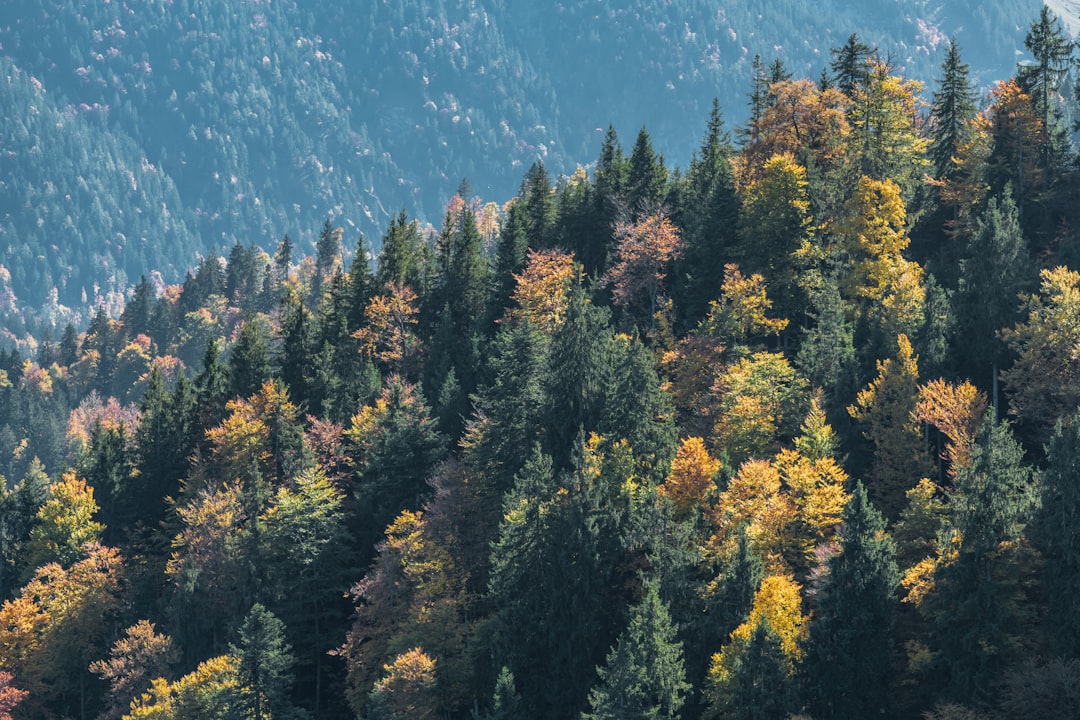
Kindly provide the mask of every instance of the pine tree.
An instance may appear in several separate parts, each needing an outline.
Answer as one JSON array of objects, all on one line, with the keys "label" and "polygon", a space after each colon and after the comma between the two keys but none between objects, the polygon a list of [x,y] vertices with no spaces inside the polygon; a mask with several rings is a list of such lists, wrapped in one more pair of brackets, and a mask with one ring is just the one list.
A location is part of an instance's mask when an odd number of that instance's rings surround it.
[{"label": "pine tree", "polygon": [[232,397],[247,397],[255,393],[271,374],[270,362],[269,329],[262,315],[255,315],[246,319],[241,327],[236,341],[229,355],[229,369],[230,389]]},{"label": "pine tree", "polygon": [[960,50],[955,38],[951,38],[946,56],[941,69],[942,75],[932,99],[931,112],[931,142],[929,152],[936,177],[940,179],[951,177],[958,170],[954,158],[961,157],[961,149],[969,140],[972,133],[970,122],[975,116],[976,108],[975,101],[976,95],[969,78],[969,66],[961,61]]},{"label": "pine tree", "polygon": [[676,627],[672,624],[667,608],[660,598],[656,582],[646,582],[645,597],[630,612],[628,625],[608,655],[604,667],[597,668],[600,681],[589,693],[590,712],[582,715],[582,720],[659,720],[663,718],[677,718],[690,686],[685,680],[681,643],[676,640]]},{"label": "pine tree", "polygon": [[816,709],[814,716],[820,719],[870,717],[889,713],[893,647],[892,631],[895,623],[899,577],[892,540],[885,533],[885,521],[870,504],[864,487],[859,482],[845,510],[840,554],[831,559],[823,597],[810,632],[810,649],[806,665],[807,691]]}]

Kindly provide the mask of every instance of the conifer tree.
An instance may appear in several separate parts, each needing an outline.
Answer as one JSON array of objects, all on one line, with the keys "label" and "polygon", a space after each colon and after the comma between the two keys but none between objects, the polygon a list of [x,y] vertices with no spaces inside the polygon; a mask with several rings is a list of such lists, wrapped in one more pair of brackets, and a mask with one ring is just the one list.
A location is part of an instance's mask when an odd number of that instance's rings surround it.
[{"label": "conifer tree", "polygon": [[630,610],[628,625],[607,657],[604,667],[597,668],[600,681],[589,693],[590,712],[582,714],[582,720],[656,720],[677,718],[690,686],[685,680],[681,644],[676,639],[676,628],[672,623],[666,606],[660,598],[656,582],[646,582],[644,599]]},{"label": "conifer tree", "polygon": [[899,576],[893,543],[885,533],[885,521],[870,504],[864,487],[859,482],[845,510],[840,554],[831,559],[822,600],[810,630],[810,647],[806,667],[807,691],[815,710],[814,717],[823,719],[869,717],[889,713],[892,670],[892,631],[895,621]]},{"label": "conifer tree", "polygon": [[229,368],[230,392],[233,397],[247,397],[255,393],[271,374],[270,361],[269,330],[266,322],[261,315],[255,315],[246,319],[241,327],[235,343],[229,355]]},{"label": "conifer tree", "polygon": [[1024,463],[1023,451],[1005,423],[995,421],[988,413],[976,439],[970,465],[961,470],[956,481],[956,492],[949,504],[947,538],[952,538],[935,575],[935,595],[931,602],[936,641],[942,653],[952,691],[961,699],[989,700],[997,695],[995,680],[1001,669],[1020,657],[1024,644],[1034,636],[1024,613],[1026,588],[1032,585],[1034,559],[1023,534],[1037,502],[1033,470]]},{"label": "conifer tree", "polygon": [[1025,46],[1034,58],[1033,64],[1020,64],[1017,79],[1021,88],[1030,95],[1036,115],[1042,122],[1047,136],[1038,149],[1040,163],[1044,176],[1044,183],[1049,184],[1051,171],[1063,158],[1065,137],[1060,108],[1055,101],[1070,65],[1073,46],[1066,33],[1060,20],[1047,5],[1042,5],[1038,19],[1034,21],[1025,37]]},{"label": "conifer tree", "polygon": [[931,110],[931,141],[929,152],[936,177],[940,179],[951,177],[958,169],[954,159],[961,157],[961,148],[969,141],[972,131],[970,124],[976,113],[975,93],[969,78],[969,66],[961,61],[960,48],[955,38],[950,38],[946,57],[941,67],[942,76],[933,95]]},{"label": "conifer tree", "polygon": [[685,196],[678,219],[683,229],[683,256],[676,266],[673,293],[680,316],[691,326],[706,314],[709,301],[718,296],[716,279],[722,275],[724,264],[728,263],[736,241],[734,230],[738,223],[739,202],[736,193],[730,159],[732,152],[729,135],[724,128],[718,100],[714,99],[705,136],[687,172]]},{"label": "conifer tree", "polygon": [[850,98],[854,98],[855,89],[866,84],[869,77],[869,61],[878,52],[877,48],[872,48],[861,41],[856,33],[852,33],[845,44],[839,48],[833,48],[830,52],[834,58],[830,66],[832,70],[835,84],[838,89]]},{"label": "conifer tree", "polygon": [[139,334],[150,334],[151,317],[154,301],[153,289],[145,275],[142,275],[134,290],[132,297],[126,304],[120,319],[127,337],[132,338]]},{"label": "conifer tree", "polygon": [[232,651],[239,659],[238,675],[242,685],[241,700],[245,717],[255,720],[287,717],[291,708],[290,691],[293,678],[291,669],[295,662],[291,649],[285,639],[285,626],[277,617],[260,604],[256,603],[244,619],[238,633],[239,644],[231,646]]},{"label": "conifer tree", "polygon": [[553,239],[554,205],[550,180],[542,161],[538,161],[530,169],[526,176],[523,189],[524,231],[527,247],[534,250],[540,250],[549,247]]},{"label": "conifer tree", "polygon": [[1034,265],[1029,255],[1019,220],[1018,208],[1007,187],[1001,198],[991,197],[984,210],[977,218],[960,265],[960,280],[956,304],[959,317],[957,347],[973,377],[990,381],[993,390],[991,396],[993,407],[998,408],[998,378],[1005,352],[997,333],[1013,324],[1019,317],[1020,304],[1019,295],[1034,285]]},{"label": "conifer tree", "polygon": [[409,220],[404,208],[397,217],[392,218],[387,230],[382,239],[382,245],[378,260],[377,279],[382,286],[391,281],[411,286],[416,293],[421,294],[426,290],[425,276],[427,271],[424,260],[423,241],[418,224],[415,220]]},{"label": "conifer tree", "polygon": [[1047,448],[1048,466],[1041,476],[1041,504],[1033,534],[1044,557],[1044,582],[1047,590],[1048,614],[1046,625],[1052,646],[1064,658],[1080,659],[1080,540],[1075,527],[1075,519],[1080,513],[1080,485],[1076,482],[1080,474],[1080,415],[1059,421]]},{"label": "conifer tree", "polygon": [[311,387],[313,379],[312,356],[313,332],[311,314],[299,297],[292,290],[288,290],[281,305],[281,326],[279,332],[281,337],[280,352],[278,360],[281,378],[287,386],[291,397],[299,404],[306,407],[310,399]]},{"label": "conifer tree", "polygon": [[765,617],[761,617],[752,630],[729,674],[722,683],[714,683],[708,690],[711,717],[721,720],[785,720],[796,707],[796,688],[789,669],[789,663],[782,649],[780,639]]},{"label": "conifer tree", "polygon": [[665,200],[667,189],[668,173],[662,157],[655,153],[649,133],[643,125],[637,136],[633,150],[628,163],[626,191],[627,210],[631,218],[638,219],[657,212]]}]

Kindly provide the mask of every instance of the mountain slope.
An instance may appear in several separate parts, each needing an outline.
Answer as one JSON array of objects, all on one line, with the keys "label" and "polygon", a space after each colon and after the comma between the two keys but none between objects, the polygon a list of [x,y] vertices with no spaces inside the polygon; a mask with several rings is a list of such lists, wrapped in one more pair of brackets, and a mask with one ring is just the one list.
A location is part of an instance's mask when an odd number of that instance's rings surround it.
[{"label": "mountain slope", "polygon": [[753,5],[692,0],[559,3],[551,7],[498,0],[334,3],[329,0],[227,3],[204,0],[148,0],[142,3],[10,0],[0,8],[1,98],[13,121],[0,138],[4,182],[0,187],[0,262],[11,274],[7,304],[19,307],[54,303],[69,305],[129,288],[148,262],[176,281],[198,252],[239,242],[271,247],[287,231],[307,250],[327,215],[353,238],[360,231],[377,238],[399,207],[438,223],[442,205],[464,176],[488,200],[510,197],[530,163],[542,158],[556,174],[592,160],[609,122],[628,140],[644,123],[667,158],[684,166],[700,136],[712,97],[718,96],[730,123],[742,119],[753,56],[780,57],[795,74],[817,77],[830,60],[829,51],[857,31],[912,76],[932,80],[946,36],[956,34],[981,84],[1009,74],[1037,3],[919,2],[766,0]]}]

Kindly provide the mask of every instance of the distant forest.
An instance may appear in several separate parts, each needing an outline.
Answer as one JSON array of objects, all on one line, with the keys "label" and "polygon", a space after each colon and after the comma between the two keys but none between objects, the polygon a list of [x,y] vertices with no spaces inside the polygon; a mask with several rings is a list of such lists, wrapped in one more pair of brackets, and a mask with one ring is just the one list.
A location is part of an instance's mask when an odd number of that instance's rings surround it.
[{"label": "distant forest", "polygon": [[[853,33],[824,56],[825,71],[808,77],[777,60],[750,60],[746,118],[729,129],[715,100],[686,168],[669,166],[644,127],[627,143],[610,127],[590,168],[556,176],[539,160],[524,172],[517,195],[505,205],[485,201],[462,180],[434,229],[400,211],[388,218],[376,244],[326,218],[307,253],[286,233],[269,253],[249,241],[210,253],[176,285],[140,259],[133,291],[93,301],[90,320],[0,352],[0,719],[359,718],[374,720],[905,718],[971,720],[1075,718],[1080,692],[1080,270],[1080,169],[1067,109],[1074,99],[1074,45],[1046,7],[1024,23],[1026,60],[993,86],[985,108],[956,40],[928,88],[907,76],[887,53]],[[34,83],[13,69],[7,81]]]},{"label": "distant forest", "polygon": [[539,159],[553,177],[568,175],[599,151],[608,122],[632,134],[645,124],[668,161],[686,169],[713,96],[720,96],[730,120],[746,121],[745,94],[755,55],[781,59],[796,75],[816,78],[831,62],[826,48],[839,46],[854,29],[909,77],[931,81],[951,34],[963,44],[981,95],[993,80],[1010,75],[1037,0],[907,2],[830,0],[826,14],[820,2],[782,0],[721,5],[706,0],[579,2],[543,6],[494,0],[341,3],[329,0],[222,3],[209,0],[145,0],[141,3],[9,0],[0,4],[0,101],[7,110],[0,138],[0,267],[0,320],[6,328],[2,346],[29,345],[48,327],[55,337],[69,319],[85,330],[88,308],[104,303],[116,314],[143,274],[161,288],[180,280],[214,249],[224,255],[236,241],[271,251],[286,231],[304,254],[311,254],[325,216],[344,229],[350,249],[361,231],[375,243],[402,206],[426,225],[439,225],[443,207],[466,176],[480,196],[502,203],[514,194],[524,172]]}]

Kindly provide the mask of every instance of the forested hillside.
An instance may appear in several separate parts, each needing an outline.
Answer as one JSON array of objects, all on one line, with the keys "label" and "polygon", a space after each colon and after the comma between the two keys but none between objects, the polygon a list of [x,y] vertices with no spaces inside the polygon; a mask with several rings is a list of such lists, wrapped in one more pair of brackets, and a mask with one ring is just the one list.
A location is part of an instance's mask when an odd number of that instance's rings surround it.
[{"label": "forested hillside", "polygon": [[540,159],[554,178],[596,158],[608,123],[627,134],[647,125],[670,163],[686,168],[711,97],[720,96],[729,119],[745,120],[744,96],[756,55],[768,66],[776,57],[798,76],[818,77],[830,60],[828,52],[855,30],[911,77],[929,82],[953,33],[967,49],[980,88],[1009,74],[1036,2],[819,3],[771,0],[752,6],[694,0],[660,3],[633,0],[546,5],[483,0],[476,2],[210,2],[206,0],[154,0],[142,3],[11,0],[0,5],[0,101],[8,110],[0,145],[0,263],[12,276],[3,282],[5,326],[20,342],[70,318],[85,324],[84,301],[118,308],[148,266],[173,283],[216,247],[222,253],[236,241],[271,250],[286,231],[308,253],[327,215],[353,240],[361,230],[375,241],[401,207],[433,226],[464,176],[484,198],[502,203],[516,192],[523,172]]},{"label": "forested hillside", "polygon": [[[1024,23],[1025,62],[993,86],[985,109],[960,45],[952,42],[927,88],[855,33],[845,36],[812,77],[779,63],[754,63],[739,93],[749,99],[745,122],[726,126],[718,102],[698,119],[698,143],[684,169],[668,164],[645,128],[630,139],[609,128],[590,167],[558,178],[539,160],[523,170],[515,198],[493,206],[461,182],[432,230],[401,210],[370,243],[325,217],[309,254],[284,232],[268,253],[249,238],[210,253],[177,285],[140,263],[134,291],[97,305],[85,332],[71,324],[34,345],[0,352],[0,718],[275,718],[456,719],[790,718],[1073,719],[1080,685],[1080,271],[1080,176],[1067,122],[1073,49],[1059,21],[1046,9]],[[157,177],[162,193],[183,193],[150,167],[128,168],[139,188]],[[76,159],[105,182],[114,168]],[[8,78],[48,97],[23,70]]]}]

